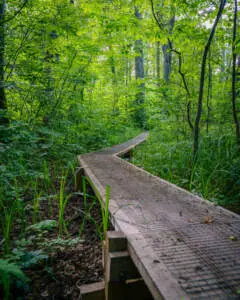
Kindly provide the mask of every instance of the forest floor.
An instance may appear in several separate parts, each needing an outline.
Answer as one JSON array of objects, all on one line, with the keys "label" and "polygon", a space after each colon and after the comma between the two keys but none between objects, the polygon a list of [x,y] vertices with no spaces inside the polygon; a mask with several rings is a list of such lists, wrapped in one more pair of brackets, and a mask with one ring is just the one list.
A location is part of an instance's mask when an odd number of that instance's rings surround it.
[{"label": "forest floor", "polygon": [[[16,228],[12,235],[12,239],[13,253],[18,256],[22,263],[24,272],[29,279],[26,285],[22,285],[17,282],[12,286],[11,291],[12,299],[80,299],[80,286],[83,284],[103,281],[102,249],[102,244],[98,229],[101,227],[101,211],[99,203],[92,197],[88,198],[88,208],[90,207],[92,211],[86,210],[91,216],[92,220],[84,219],[86,209],[83,196],[79,193],[74,193],[72,185],[71,187],[73,194],[69,200],[65,209],[64,216],[67,226],[68,233],[59,238],[59,234],[57,226],[51,226],[58,221],[59,208],[57,201],[52,201],[51,216],[49,216],[50,212],[49,203],[43,200],[39,206],[38,223],[29,227],[23,237],[19,239],[20,230],[20,222],[13,228]],[[83,231],[79,239],[79,230],[84,221]],[[3,299],[3,291],[0,290],[0,299]],[[29,216],[29,224],[32,217]]]}]

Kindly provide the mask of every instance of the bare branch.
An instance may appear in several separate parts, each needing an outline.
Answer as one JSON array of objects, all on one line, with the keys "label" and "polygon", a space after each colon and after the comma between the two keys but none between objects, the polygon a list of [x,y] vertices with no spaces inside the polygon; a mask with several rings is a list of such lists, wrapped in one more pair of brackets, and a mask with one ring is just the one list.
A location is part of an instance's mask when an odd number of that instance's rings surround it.
[{"label": "bare branch", "polygon": [[157,24],[161,31],[162,30],[164,29],[161,23],[160,23],[158,18],[155,12],[153,0],[150,0],[152,12],[152,14]]},{"label": "bare branch", "polygon": [[185,89],[189,97],[190,96],[191,96],[189,89],[187,85],[187,84],[186,80],[185,75],[182,71],[182,53],[174,49],[173,50],[171,45],[171,51],[177,54],[178,56],[179,63],[178,66],[178,71],[182,78],[182,79],[184,86]]}]

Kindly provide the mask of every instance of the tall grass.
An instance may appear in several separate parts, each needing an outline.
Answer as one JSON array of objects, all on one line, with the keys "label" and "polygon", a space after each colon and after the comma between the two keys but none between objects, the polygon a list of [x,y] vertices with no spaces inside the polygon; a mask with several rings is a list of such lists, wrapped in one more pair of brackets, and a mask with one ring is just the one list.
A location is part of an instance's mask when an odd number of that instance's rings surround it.
[{"label": "tall grass", "polygon": [[15,177],[14,182],[15,202],[13,205],[14,206],[16,211],[16,215],[20,221],[20,227],[21,227],[20,231],[21,238],[23,235],[25,230],[26,224],[25,207],[24,199],[23,198],[20,193],[21,189]]},{"label": "tall grass", "polygon": [[13,226],[14,219],[15,215],[15,207],[14,205],[9,209],[5,207],[2,207],[3,211],[3,215],[1,217],[1,224],[2,232],[4,239],[4,253],[5,255],[9,254],[10,251],[11,233]]},{"label": "tall grass", "polygon": [[177,142],[174,137],[169,135],[168,138],[163,137],[156,131],[151,133],[147,142],[139,147],[135,150],[133,162],[138,165],[144,168],[150,172],[193,192],[198,194],[203,197],[225,206],[240,205],[239,201],[240,191],[240,162],[234,138],[230,135],[223,135],[219,137],[215,135],[210,135],[203,137],[201,141],[197,160],[192,164],[192,142],[191,138],[183,138]]},{"label": "tall grass", "polygon": [[107,185],[106,187],[105,198],[105,207],[102,202],[103,201],[100,201],[101,213],[102,217],[103,229],[103,233],[104,239],[106,238],[106,234],[108,229],[109,219],[109,210],[110,192],[110,186]]},{"label": "tall grass", "polygon": [[[82,235],[84,229],[85,223],[87,219],[91,221],[95,224],[97,231],[99,235],[102,240],[105,240],[109,224],[109,211],[110,191],[110,187],[106,186],[105,196],[105,200],[104,204],[103,201],[97,189],[94,190],[96,197],[90,197],[94,199],[93,200],[89,207],[87,201],[88,196],[87,193],[87,182],[92,186],[90,187],[94,187],[93,183],[91,182],[90,178],[86,177],[83,177],[82,180],[83,191],[84,207],[84,212],[83,210],[84,217],[80,227],[79,234]],[[101,212],[101,229],[99,226],[96,221],[91,215],[91,211],[96,204],[96,200],[98,200]]]},{"label": "tall grass", "polygon": [[41,192],[38,193],[37,191],[33,200],[33,218],[32,220],[33,224],[36,224],[38,220],[39,218],[40,220],[40,215],[39,210],[40,206]]},{"label": "tall grass", "polygon": [[2,282],[4,294],[4,300],[12,299],[10,296],[10,288],[11,282],[14,277],[17,278],[23,282],[27,282],[27,278],[21,270],[16,264],[12,263],[11,263],[7,260],[0,259],[0,281]]},{"label": "tall grass", "polygon": [[66,225],[64,218],[64,212],[69,199],[70,199],[71,195],[71,194],[66,195],[65,191],[66,183],[68,175],[68,170],[66,170],[66,171],[62,173],[61,182],[60,180],[60,185],[59,198],[58,196],[59,202],[58,220],[59,232],[59,236],[62,237],[63,233],[64,230],[67,235],[68,233]]}]

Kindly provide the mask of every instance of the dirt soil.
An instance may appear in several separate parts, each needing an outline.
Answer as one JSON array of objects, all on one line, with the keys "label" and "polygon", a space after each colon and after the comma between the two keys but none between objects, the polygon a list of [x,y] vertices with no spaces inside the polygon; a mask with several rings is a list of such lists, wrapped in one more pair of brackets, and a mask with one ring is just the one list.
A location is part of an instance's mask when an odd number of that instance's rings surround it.
[{"label": "dirt soil", "polygon": [[[12,238],[14,251],[23,252],[22,258],[26,261],[26,266],[23,270],[29,280],[27,284],[23,286],[19,285],[17,281],[11,289],[12,299],[80,299],[80,286],[83,284],[103,281],[102,247],[102,242],[97,228],[101,226],[101,210],[97,198],[87,197],[88,209],[91,207],[90,215],[92,219],[90,220],[84,217],[83,211],[87,211],[84,207],[84,201],[83,197],[80,193],[76,193],[71,196],[65,209],[64,218],[67,224],[68,234],[64,233],[59,243],[58,236],[58,228],[54,228],[40,231],[29,230],[23,237],[23,239],[15,244],[14,240],[19,240],[19,234],[18,229],[21,224],[16,224]],[[50,212],[49,203],[45,201],[40,202],[40,215],[37,222],[49,219],[58,221],[58,204],[55,198],[52,202],[52,215]],[[29,265],[31,253],[35,253],[34,257],[39,257],[40,259]],[[83,222],[85,222],[81,236],[79,238],[79,230]],[[3,299],[3,292],[0,288],[0,299]],[[93,194],[89,189],[87,192]],[[64,245],[64,241],[69,244]]]},{"label": "dirt soil", "polygon": [[[29,295],[25,298],[30,299],[79,299],[80,295],[80,291],[79,287],[83,284],[97,282],[103,280],[102,251],[102,244],[100,238],[97,233],[96,226],[93,222],[87,220],[84,227],[84,231],[81,240],[76,245],[60,248],[50,254],[50,258],[47,264],[36,270],[29,269],[27,272],[28,277],[31,278],[31,287]],[[71,223],[68,229],[69,231],[70,239],[78,236],[80,226],[83,220],[83,216],[78,214],[76,208],[84,210],[83,198],[78,196],[72,196],[66,209],[65,217],[68,219],[75,215],[77,216]],[[98,224],[101,225],[100,209],[98,205],[91,210],[91,215]],[[53,232],[47,239],[56,238],[56,233]]]}]

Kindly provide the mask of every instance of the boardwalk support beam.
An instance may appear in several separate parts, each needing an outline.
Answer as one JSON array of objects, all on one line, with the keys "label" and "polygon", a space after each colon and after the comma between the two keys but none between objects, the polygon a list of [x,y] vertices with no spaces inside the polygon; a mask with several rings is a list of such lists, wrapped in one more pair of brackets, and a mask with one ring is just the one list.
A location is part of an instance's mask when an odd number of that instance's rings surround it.
[{"label": "boardwalk support beam", "polygon": [[109,231],[107,235],[104,252],[105,283],[105,294],[106,300],[130,300],[134,299],[143,300],[148,300],[152,299],[151,295],[142,278],[132,260],[127,250],[127,240],[125,236],[122,232],[113,231]]},{"label": "boardwalk support beam", "polygon": [[76,167],[75,178],[75,185],[76,191],[78,191],[82,192],[83,190],[82,184],[84,173],[84,169],[81,167],[77,168]]}]

